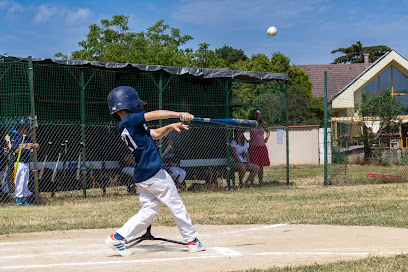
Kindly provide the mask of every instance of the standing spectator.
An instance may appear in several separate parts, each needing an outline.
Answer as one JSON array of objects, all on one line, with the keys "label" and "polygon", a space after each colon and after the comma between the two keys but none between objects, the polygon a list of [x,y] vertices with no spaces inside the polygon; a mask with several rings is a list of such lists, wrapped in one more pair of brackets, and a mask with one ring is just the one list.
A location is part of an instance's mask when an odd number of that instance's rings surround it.
[{"label": "standing spectator", "polygon": [[[239,188],[241,188],[245,185],[247,187],[253,186],[254,177],[259,173],[260,167],[257,165],[249,162],[248,157],[248,143],[244,135],[244,129],[236,129],[234,132],[234,138],[230,143],[233,161],[233,169],[238,171],[239,177]],[[246,171],[250,171],[250,174],[244,184],[243,179],[245,175]]]},{"label": "standing spectator", "polygon": [[[258,122],[258,126],[250,130],[249,152],[250,158],[250,162],[259,166],[260,170],[258,174],[259,181],[259,185],[263,185],[263,167],[271,165],[270,164],[268,152],[266,145],[270,135],[270,132],[265,121],[262,120],[262,116],[260,110],[256,108],[253,112],[252,119],[254,119]],[[264,138],[265,131],[267,136]]]},{"label": "standing spectator", "polygon": [[[27,133],[29,125],[28,120],[24,118],[22,118],[17,121],[16,128],[19,134],[14,137],[14,141],[12,145],[12,151],[17,155],[21,148],[21,153],[19,162],[17,170],[14,178],[15,186],[15,196],[16,198],[15,205],[31,205],[26,198],[32,195],[32,193],[28,188],[29,178],[29,169],[30,155],[33,151],[34,146],[30,137],[26,136],[22,145],[23,135]],[[40,146],[36,142],[35,147],[38,151]]]}]

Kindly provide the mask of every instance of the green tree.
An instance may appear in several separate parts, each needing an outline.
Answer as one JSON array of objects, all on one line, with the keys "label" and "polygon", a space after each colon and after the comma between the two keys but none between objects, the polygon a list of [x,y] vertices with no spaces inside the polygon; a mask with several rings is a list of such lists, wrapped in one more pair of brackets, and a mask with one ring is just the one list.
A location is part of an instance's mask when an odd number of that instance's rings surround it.
[{"label": "green tree", "polygon": [[363,123],[361,136],[364,146],[364,161],[365,163],[369,162],[372,156],[372,144],[377,141],[380,136],[384,133],[388,133],[399,132],[400,122],[394,122],[400,114],[406,110],[402,102],[394,97],[388,89],[382,91],[378,96],[369,96],[364,92],[362,95],[362,102],[355,105],[355,109],[358,115],[365,121],[370,119],[377,118],[380,120],[380,129],[375,133]]},{"label": "green tree", "polygon": [[[294,65],[290,65],[290,58],[279,52],[275,52],[270,59],[265,54],[255,54],[248,60],[239,62],[236,64],[240,70],[281,73],[286,73],[289,77],[289,105],[290,125],[321,124],[323,119],[324,108],[323,99],[313,98],[311,94],[312,84],[309,80],[307,74],[301,69]],[[282,82],[273,82],[271,83],[258,85],[246,84],[234,84],[233,95],[237,97],[241,104],[241,108],[236,108],[233,113],[235,118],[248,118],[252,109],[257,107],[264,111],[270,112],[276,108],[275,114],[271,113],[269,117],[265,119],[268,125],[285,125],[285,118],[282,114],[281,107],[286,107],[285,84]],[[267,101],[272,101],[268,110]],[[274,102],[279,100],[279,104]]]},{"label": "green tree", "polygon": [[[191,35],[185,35],[181,36],[180,29],[172,28],[168,25],[163,23],[165,20],[159,20],[156,24],[149,28],[145,35],[146,39],[145,56],[145,60],[137,63],[150,64],[162,65],[177,66],[186,66],[188,62],[185,52],[181,47],[189,41],[193,39]],[[170,29],[170,33],[166,33],[169,31]]]},{"label": "green tree", "polygon": [[333,61],[333,64],[344,63],[364,63],[364,54],[369,54],[369,59],[371,63],[375,61],[380,57],[391,50],[388,46],[382,45],[364,47],[360,41],[357,41],[356,44],[352,44],[352,45],[346,48],[339,48],[330,52],[333,54],[338,53],[343,53],[344,55],[337,58]]},{"label": "green tree", "polygon": [[[270,92],[264,93],[258,96],[254,101],[254,105],[261,110],[263,120],[270,126],[277,126],[284,125],[286,121],[286,105],[285,101],[286,97],[284,93],[279,91]],[[248,117],[251,119],[254,117],[250,116]]]},{"label": "green tree", "polygon": [[128,24],[128,19],[129,17],[121,15],[114,15],[111,21],[104,19],[101,20],[101,26],[94,24],[90,25],[86,40],[79,41],[78,44],[82,49],[72,52],[70,59],[72,59],[102,61],[113,61],[115,62],[124,61],[127,53],[134,43],[137,36],[137,34],[130,31]]},{"label": "green tree", "polygon": [[220,58],[217,55],[214,51],[209,49],[210,44],[204,43],[200,43],[198,48],[194,53],[190,55],[190,66],[192,67],[207,68],[222,68],[226,66],[225,62]]},{"label": "green tree", "polygon": [[248,58],[242,49],[235,49],[230,46],[225,45],[221,48],[215,49],[215,54],[216,54],[218,58],[223,59],[227,67],[230,67],[231,65],[236,63],[240,61],[246,61]]},{"label": "green tree", "polygon": [[[94,24],[90,25],[86,39],[79,42],[80,50],[72,52],[70,59],[87,60],[110,62],[128,62],[157,65],[180,66],[187,66],[189,63],[187,53],[192,50],[181,48],[189,41],[193,39],[190,35],[181,35],[180,29],[172,28],[168,25],[164,24],[164,20],[159,20],[145,32],[136,33],[131,31],[128,25],[129,16],[118,15],[114,15],[111,20],[101,19],[101,26]],[[66,58],[66,56],[60,52],[54,55],[58,57]]]}]

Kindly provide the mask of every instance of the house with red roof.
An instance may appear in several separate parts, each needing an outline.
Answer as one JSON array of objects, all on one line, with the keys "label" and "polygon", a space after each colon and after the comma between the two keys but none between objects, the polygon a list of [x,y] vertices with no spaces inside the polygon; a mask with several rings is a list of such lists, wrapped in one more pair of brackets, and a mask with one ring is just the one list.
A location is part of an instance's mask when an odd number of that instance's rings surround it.
[{"label": "house with red roof", "polygon": [[[305,71],[309,76],[309,80],[313,83],[312,96],[317,97],[324,97],[324,72],[327,71],[327,85],[328,99],[337,116],[330,119],[334,140],[338,140],[339,134],[347,134],[356,136],[361,134],[361,126],[363,122],[366,126],[371,128],[374,132],[378,131],[380,120],[375,118],[368,120],[367,118],[361,119],[357,114],[355,110],[355,105],[362,102],[362,94],[365,93],[369,96],[379,95],[382,90],[389,89],[392,96],[401,101],[408,110],[408,61],[395,51],[392,50],[382,56],[373,63],[369,63],[368,59],[369,55],[364,55],[364,63],[348,64],[301,65],[296,65]],[[408,137],[408,115],[400,115],[398,118],[402,123],[397,141],[394,141],[394,146],[401,148],[405,147],[408,143],[405,139]],[[347,128],[351,131],[340,131],[342,126]],[[388,147],[393,147],[391,138]],[[354,123],[348,127],[345,123]]]}]

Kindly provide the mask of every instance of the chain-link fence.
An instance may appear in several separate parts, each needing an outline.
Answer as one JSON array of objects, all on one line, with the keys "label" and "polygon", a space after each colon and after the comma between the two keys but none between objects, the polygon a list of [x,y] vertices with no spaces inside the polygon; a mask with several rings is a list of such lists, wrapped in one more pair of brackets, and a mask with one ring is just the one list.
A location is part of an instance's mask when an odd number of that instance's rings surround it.
[{"label": "chain-link fence", "polygon": [[406,146],[408,133],[407,114],[408,101],[405,94],[408,93],[408,78],[401,73],[397,68],[391,65],[384,71],[378,74],[371,74],[367,71],[355,79],[337,75],[332,73],[327,73],[327,89],[331,107],[329,111],[329,132],[331,132],[331,143],[332,159],[328,165],[328,184],[337,184],[403,182],[407,180],[408,174]]},{"label": "chain-link fence", "polygon": [[[162,71],[151,71],[122,68],[99,67],[95,64],[68,65],[38,61],[31,62],[26,60],[9,58],[0,63],[0,110],[2,118],[0,126],[2,148],[1,173],[2,189],[1,202],[12,203],[20,197],[30,203],[42,203],[67,198],[95,197],[137,193],[133,181],[133,169],[135,163],[116,129],[116,122],[110,116],[106,101],[108,92],[118,86],[131,86],[137,89],[142,99],[146,102],[145,111],[161,109],[192,113],[196,116],[212,118],[229,118],[235,104],[231,103],[231,89],[235,81],[230,75],[204,79],[200,76],[182,76]],[[210,190],[223,190],[237,187],[248,179],[251,172],[247,170],[244,177],[240,177],[238,169],[235,165],[230,143],[234,140],[238,130],[220,125],[192,122],[189,131],[184,131],[180,134],[172,133],[157,142],[157,147],[178,188],[185,191]],[[285,170],[278,174],[266,168],[262,176],[264,183],[285,182],[286,178]],[[24,175],[17,173],[18,180],[13,179],[13,173],[19,153],[26,153],[24,160],[28,165],[28,172]],[[148,123],[149,128],[157,128],[176,120],[162,120]],[[22,134],[26,135],[25,145],[29,142],[38,144],[39,148],[24,146],[22,150],[20,140]],[[27,130],[22,132],[17,125],[21,119],[28,120]],[[258,77],[248,74],[239,80],[244,81],[253,77],[261,84],[269,84]],[[11,148],[7,147],[8,142],[2,140],[5,135],[10,135]],[[24,183],[23,188],[16,193],[16,188]],[[170,146],[174,148],[169,154],[166,149]],[[249,140],[249,130],[243,133]],[[276,80],[288,78],[275,77],[270,79]],[[257,185],[258,179],[248,186]],[[264,78],[269,73],[261,73]]]}]

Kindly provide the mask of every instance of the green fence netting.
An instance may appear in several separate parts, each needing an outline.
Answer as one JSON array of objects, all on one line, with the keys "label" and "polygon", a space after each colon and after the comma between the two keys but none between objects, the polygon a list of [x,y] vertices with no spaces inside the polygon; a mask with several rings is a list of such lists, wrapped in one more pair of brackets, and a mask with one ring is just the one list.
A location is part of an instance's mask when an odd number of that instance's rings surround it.
[{"label": "green fence netting", "polygon": [[[197,76],[183,76],[162,71],[147,71],[100,67],[89,65],[68,65],[9,58],[0,62],[0,133],[3,147],[1,171],[2,201],[7,203],[13,201],[15,187],[11,181],[16,155],[7,150],[3,138],[7,133],[13,142],[17,139],[15,123],[23,117],[31,123],[26,134],[40,145],[36,158],[31,152],[30,159],[29,191],[33,193],[30,198],[31,202],[39,203],[67,197],[104,196],[136,193],[132,179],[132,160],[116,129],[116,122],[110,116],[106,101],[108,93],[117,86],[131,86],[138,90],[140,96],[147,104],[144,110],[149,111],[160,109],[193,113],[197,117],[230,118],[234,106],[231,102],[231,89],[236,80],[230,77],[205,78]],[[238,185],[238,175],[228,162],[229,152],[229,144],[234,134],[234,129],[216,124],[190,123],[190,131],[185,131],[180,134],[172,133],[162,140],[157,141],[157,147],[162,153],[170,143],[175,149],[171,165],[167,166],[180,190],[190,191],[203,190],[225,190]],[[273,168],[265,168],[266,182],[286,181],[285,170],[277,175]],[[148,123],[150,128],[156,128],[178,120],[162,120]],[[260,80],[259,84],[269,84]]]}]

